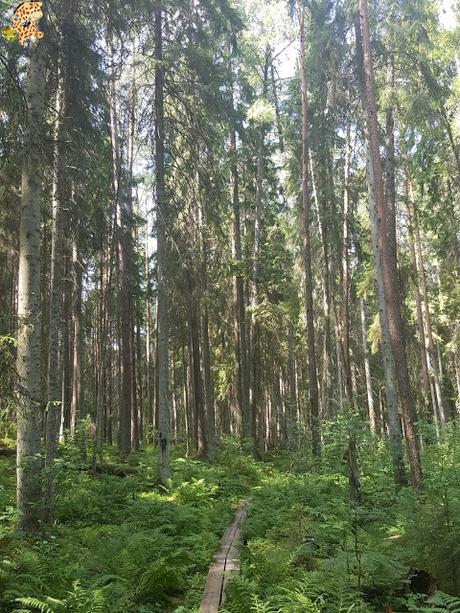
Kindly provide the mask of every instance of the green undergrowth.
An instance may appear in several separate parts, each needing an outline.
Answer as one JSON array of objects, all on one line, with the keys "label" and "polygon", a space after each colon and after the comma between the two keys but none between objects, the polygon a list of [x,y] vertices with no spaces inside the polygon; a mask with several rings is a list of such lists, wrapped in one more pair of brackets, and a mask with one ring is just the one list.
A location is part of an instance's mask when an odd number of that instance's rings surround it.
[{"label": "green undergrowth", "polygon": [[179,613],[196,609],[201,597],[205,576],[221,535],[232,516],[234,504],[249,493],[260,480],[261,468],[241,451],[232,439],[221,444],[217,463],[213,465],[185,457],[179,448],[175,449],[171,467],[171,486],[167,490],[157,485],[155,477],[155,454],[152,450],[134,455],[128,461],[139,470],[124,477],[105,474],[94,475],[80,465],[77,450],[71,446],[63,447],[59,461],[56,506],[56,523],[53,530],[33,540],[21,539],[14,534],[14,461],[2,459],[0,473],[0,552],[0,612],[41,611],[48,613],[74,612],[149,613],[175,611]]},{"label": "green undergrowth", "polygon": [[[241,574],[230,583],[225,613],[343,613],[460,611],[460,436],[455,427],[448,429],[439,445],[425,445],[422,455],[424,472],[424,490],[419,498],[408,487],[396,493],[393,483],[388,451],[381,441],[372,440],[363,432],[357,432],[363,501],[358,507],[350,503],[347,477],[342,459],[346,444],[347,428],[338,422],[325,435],[325,445],[320,468],[301,455],[282,454],[272,459],[278,470],[266,473],[260,485],[256,486],[244,530],[244,545],[241,558]],[[430,597],[411,593],[411,578],[417,570],[423,570],[436,578],[438,591]]]},{"label": "green undergrowth", "polygon": [[[272,453],[256,463],[232,439],[222,441],[216,463],[211,464],[187,457],[179,446],[174,451],[169,489],[157,486],[154,450],[132,455],[126,476],[93,473],[79,464],[78,451],[72,446],[62,447],[59,461],[55,527],[35,539],[22,539],[14,534],[14,460],[2,458],[0,470],[0,612],[88,613],[196,613],[208,568],[237,501],[250,495],[252,499],[244,529],[240,575],[230,581],[225,613],[347,613],[460,612],[460,434],[454,425],[446,430],[439,444],[429,443],[432,432],[425,431],[423,452],[424,490],[418,498],[410,488],[395,491],[388,450],[382,440],[371,440],[359,422],[353,425],[359,451],[362,497],[360,506],[351,505],[343,457],[351,429],[342,419],[324,430],[324,447],[320,464],[299,452]],[[436,577],[438,590],[430,597],[410,592],[410,578],[416,568]],[[106,450],[106,464],[120,462]]]}]

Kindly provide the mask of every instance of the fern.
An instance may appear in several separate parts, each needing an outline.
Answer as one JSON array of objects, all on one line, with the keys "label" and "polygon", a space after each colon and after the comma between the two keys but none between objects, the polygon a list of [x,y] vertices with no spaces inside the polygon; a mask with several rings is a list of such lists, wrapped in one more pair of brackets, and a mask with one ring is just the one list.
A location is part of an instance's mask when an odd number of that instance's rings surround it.
[{"label": "fern", "polygon": [[28,608],[24,609],[15,609],[12,613],[29,613],[36,610],[40,611],[40,613],[56,613],[56,609],[51,607],[50,607],[49,603],[33,597],[21,597],[14,600]]},{"label": "fern", "polygon": [[460,613],[460,598],[446,594],[440,591],[437,591],[428,599],[427,604],[431,605],[430,611],[437,613],[446,613],[447,610],[450,613]]},{"label": "fern", "polygon": [[43,600],[32,597],[23,597],[17,598],[14,600],[27,608],[15,609],[13,613],[29,613],[37,611],[41,613],[105,613],[107,610],[107,605],[103,591],[104,588],[93,590],[86,589],[80,585],[78,581],[74,581],[71,592],[69,591],[66,599],[56,599],[48,596]]}]

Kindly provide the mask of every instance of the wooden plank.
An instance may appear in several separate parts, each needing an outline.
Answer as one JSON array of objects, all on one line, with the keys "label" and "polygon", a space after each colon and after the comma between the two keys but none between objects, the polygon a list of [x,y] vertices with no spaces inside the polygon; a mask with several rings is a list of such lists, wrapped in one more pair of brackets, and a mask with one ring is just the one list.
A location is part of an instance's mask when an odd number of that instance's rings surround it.
[{"label": "wooden plank", "polygon": [[225,591],[228,580],[231,575],[239,572],[239,550],[241,539],[241,526],[246,517],[249,500],[244,500],[238,507],[232,523],[226,530],[221,538],[219,550],[214,556],[208,575],[204,589],[203,598],[199,609],[200,613],[217,613],[221,604],[225,601]]}]

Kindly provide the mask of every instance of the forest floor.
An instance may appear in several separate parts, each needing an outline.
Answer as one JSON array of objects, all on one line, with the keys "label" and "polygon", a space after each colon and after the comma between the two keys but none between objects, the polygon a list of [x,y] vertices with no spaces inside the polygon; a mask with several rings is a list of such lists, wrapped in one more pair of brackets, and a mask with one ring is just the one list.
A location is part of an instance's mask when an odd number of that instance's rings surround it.
[{"label": "forest floor", "polygon": [[[423,494],[417,498],[409,488],[395,493],[385,444],[365,436],[359,441],[363,502],[358,508],[350,502],[344,466],[341,460],[346,432],[337,424],[331,444],[326,442],[320,468],[302,453],[280,452],[257,462],[241,451],[235,440],[223,440],[215,465],[185,457],[184,448],[176,447],[171,467],[171,487],[167,490],[156,485],[153,449],[131,456],[130,463],[136,470],[125,476],[92,473],[81,466],[75,447],[63,446],[59,461],[55,527],[35,539],[20,539],[14,532],[14,458],[0,457],[0,612],[19,612],[188,613],[197,612],[209,566],[237,502],[250,494],[252,499],[243,531],[244,544],[241,556],[241,574],[229,583],[226,613],[358,613],[393,611],[455,611],[460,607],[460,547],[460,433],[453,428],[447,431],[440,444],[424,445],[423,458],[425,481]],[[425,600],[410,593],[410,569],[424,570],[437,579],[438,589],[428,609]]]}]

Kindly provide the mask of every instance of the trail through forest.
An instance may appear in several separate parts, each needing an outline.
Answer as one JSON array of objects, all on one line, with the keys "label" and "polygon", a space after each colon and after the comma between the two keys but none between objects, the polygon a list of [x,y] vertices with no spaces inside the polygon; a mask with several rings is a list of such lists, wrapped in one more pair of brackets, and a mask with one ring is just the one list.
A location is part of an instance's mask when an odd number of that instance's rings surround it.
[{"label": "trail through forest", "polygon": [[[241,526],[242,544],[239,576],[233,576],[226,588],[226,600],[221,609],[225,613],[302,613],[343,613],[351,608],[362,613],[448,611],[459,607],[459,579],[454,550],[460,534],[456,519],[459,508],[458,479],[460,464],[458,430],[452,429],[445,433],[441,446],[423,451],[427,485],[421,498],[407,490],[397,495],[391,485],[391,465],[385,445],[372,439],[363,427],[356,435],[362,467],[362,499],[359,505],[350,499],[346,462],[336,454],[348,437],[346,423],[325,434],[322,469],[318,470],[310,454],[276,451],[258,462],[242,451],[234,438],[220,442],[214,464],[186,457],[184,448],[176,447],[171,463],[171,484],[167,491],[156,483],[153,449],[132,457],[126,474],[93,474],[80,464],[78,448],[67,447],[62,453],[57,482],[56,527],[32,539],[17,539],[9,528],[14,520],[14,461],[9,457],[1,457],[0,501],[5,511],[0,519],[2,551],[0,571],[0,610],[57,613],[72,611],[198,613],[212,560],[241,500],[251,497],[246,519]],[[413,584],[427,593],[417,593],[410,578],[422,570],[430,580]]]},{"label": "trail through forest", "polygon": [[227,584],[232,575],[239,573],[240,561],[241,530],[246,517],[247,511],[247,507],[250,501],[248,499],[239,503],[233,520],[225,532],[220,542],[220,548],[213,558],[213,561],[208,574],[204,590],[203,600],[200,605],[200,613],[217,613],[221,605],[225,602]]},{"label": "trail through forest", "polygon": [[[460,9],[459,0],[103,0],[0,1],[0,612],[10,613],[197,613],[210,567],[237,502],[252,497],[244,524],[227,534],[241,533],[240,573],[226,583],[222,613],[435,613],[460,610]],[[234,564],[232,546],[215,563]]]}]

